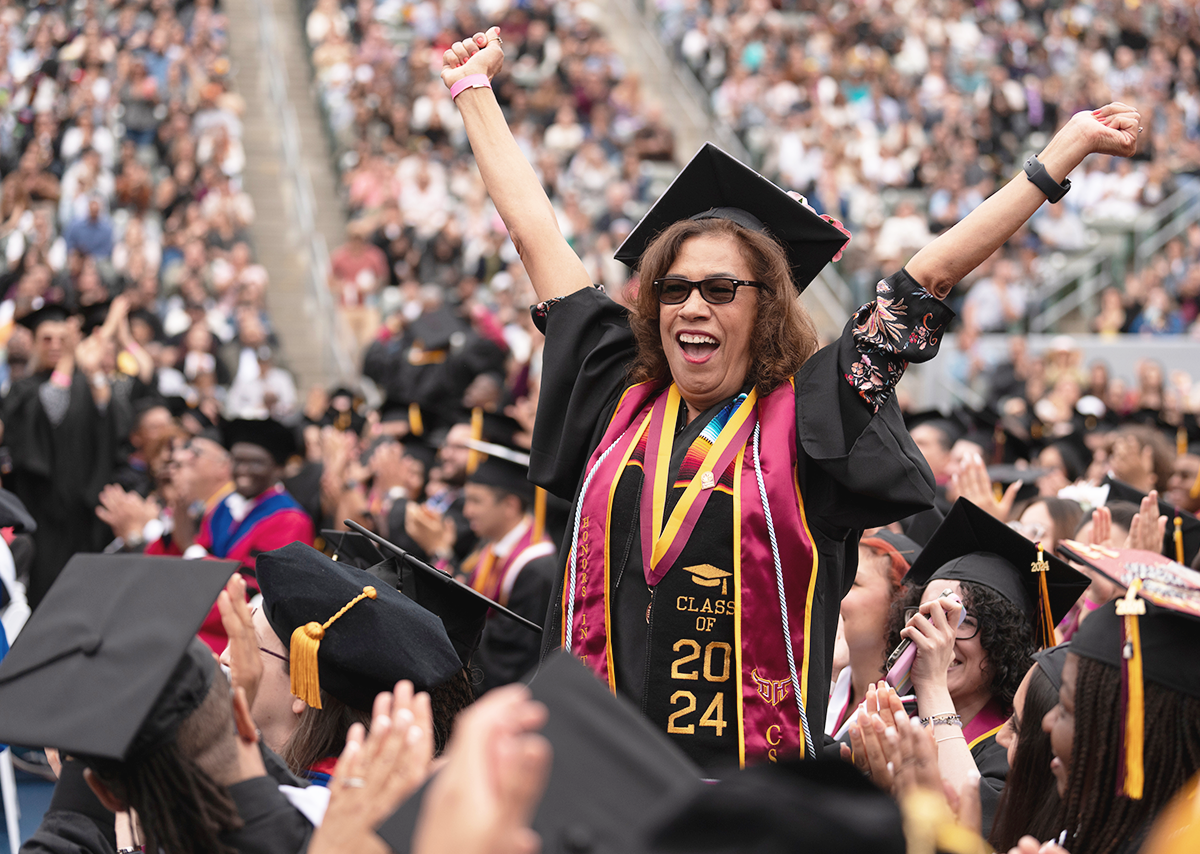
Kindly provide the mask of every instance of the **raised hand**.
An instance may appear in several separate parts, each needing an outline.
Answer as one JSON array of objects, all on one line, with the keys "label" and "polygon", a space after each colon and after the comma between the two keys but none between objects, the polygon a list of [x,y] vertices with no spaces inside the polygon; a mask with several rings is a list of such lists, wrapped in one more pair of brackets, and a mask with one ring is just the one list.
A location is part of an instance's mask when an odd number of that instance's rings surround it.
[{"label": "raised hand", "polygon": [[217,598],[217,605],[223,627],[229,640],[220,660],[230,668],[231,683],[234,688],[244,688],[248,705],[252,707],[261,681],[263,666],[251,611],[246,598],[247,586],[245,580],[239,572],[235,572]]},{"label": "raised hand", "polygon": [[999,501],[996,500],[993,485],[988,475],[986,466],[979,454],[971,454],[964,459],[960,471],[952,476],[953,485],[957,493],[1002,522],[1008,522],[1017,493],[1024,482],[1019,480],[1009,486]]},{"label": "raised hand", "polygon": [[1093,153],[1130,157],[1135,153],[1139,135],[1143,129],[1139,112],[1133,107],[1120,102],[1113,102],[1090,113],[1079,113],[1072,117],[1070,124],[1077,125],[1086,135]]},{"label": "raised hand", "polygon": [[454,43],[443,55],[442,79],[448,89],[463,78],[473,74],[485,74],[490,80],[498,73],[503,64],[504,56],[499,26],[492,26],[486,33],[476,33],[473,37]]},{"label": "raised hand", "polygon": [[1149,494],[1142,499],[1138,513],[1131,522],[1129,533],[1123,545],[1127,548],[1140,549],[1153,552],[1161,552],[1168,518],[1158,513],[1158,495],[1156,490],[1151,490]]}]

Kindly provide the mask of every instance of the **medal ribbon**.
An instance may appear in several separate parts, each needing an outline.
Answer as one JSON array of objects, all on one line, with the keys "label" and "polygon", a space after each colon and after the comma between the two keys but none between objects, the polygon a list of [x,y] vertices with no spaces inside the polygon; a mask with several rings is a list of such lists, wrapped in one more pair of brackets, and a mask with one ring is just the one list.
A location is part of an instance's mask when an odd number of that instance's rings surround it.
[{"label": "medal ribbon", "polygon": [[665,512],[667,491],[670,487],[669,471],[681,399],[677,385],[672,384],[667,394],[659,396],[651,411],[644,468],[645,480],[641,499],[640,520],[643,567],[647,583],[653,587],[674,563],[695,527],[712,491],[701,487],[706,474],[711,475],[713,483],[723,474],[753,432],[757,389],[749,393],[724,426],[663,527],[661,522]]}]

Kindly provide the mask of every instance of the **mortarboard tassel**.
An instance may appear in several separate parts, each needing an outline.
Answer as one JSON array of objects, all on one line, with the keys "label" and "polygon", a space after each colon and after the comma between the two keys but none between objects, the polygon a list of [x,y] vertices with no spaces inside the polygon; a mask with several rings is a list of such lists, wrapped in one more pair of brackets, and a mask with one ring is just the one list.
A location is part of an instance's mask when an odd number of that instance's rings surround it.
[{"label": "mortarboard tassel", "polygon": [[424,434],[422,413],[419,404],[413,402],[409,404],[408,412],[409,429],[412,436],[420,437]]},{"label": "mortarboard tassel", "polygon": [[1182,528],[1182,520],[1179,509],[1176,507],[1174,521],[1174,531],[1175,559],[1179,564],[1184,564],[1184,540]]},{"label": "mortarboard tassel", "polygon": [[323,624],[311,621],[295,629],[290,640],[290,692],[317,710],[322,708],[320,696],[318,650],[326,630],[352,607],[365,598],[375,599],[378,594],[374,586],[366,586],[361,593],[344,606]]},{"label": "mortarboard tassel", "polygon": [[1200,471],[1198,471],[1197,476],[1189,491],[1190,498],[1200,498]]},{"label": "mortarboard tassel", "polygon": [[[481,407],[474,407],[471,412],[470,431],[470,438],[476,442],[481,441],[483,436],[484,414]],[[466,469],[468,475],[473,474],[486,455],[472,448],[469,452]]]},{"label": "mortarboard tassel", "polygon": [[1055,645],[1056,641],[1055,630],[1055,624],[1051,610],[1047,579],[1049,568],[1049,562],[1045,560],[1043,546],[1039,541],[1036,546],[1038,550],[1037,559],[1031,565],[1031,571],[1039,574],[1039,601],[1038,605],[1041,640],[1041,648],[1045,649]]},{"label": "mortarboard tassel", "polygon": [[534,517],[531,542],[536,543],[540,542],[543,536],[545,528],[546,509],[547,493],[543,488],[535,486]]},{"label": "mortarboard tassel", "polygon": [[1181,425],[1177,430],[1176,437],[1176,444],[1177,456],[1182,456],[1187,454],[1188,448],[1188,435],[1185,427]]},{"label": "mortarboard tassel", "polygon": [[1144,746],[1144,685],[1138,616],[1145,613],[1145,604],[1137,597],[1142,585],[1141,579],[1133,579],[1124,598],[1117,601],[1116,613],[1123,617],[1122,715],[1124,719],[1124,750],[1121,756],[1119,783],[1121,787],[1119,793],[1131,799],[1139,800],[1143,798],[1144,780],[1143,750]]}]

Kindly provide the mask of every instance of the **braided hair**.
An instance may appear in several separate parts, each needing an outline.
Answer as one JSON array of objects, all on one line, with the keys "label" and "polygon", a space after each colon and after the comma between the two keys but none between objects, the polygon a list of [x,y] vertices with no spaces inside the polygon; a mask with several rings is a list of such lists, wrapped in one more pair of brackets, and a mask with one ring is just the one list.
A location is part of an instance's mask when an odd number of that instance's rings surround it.
[{"label": "braided hair", "polygon": [[1137,801],[1118,794],[1117,783],[1124,737],[1119,709],[1122,676],[1118,669],[1089,658],[1079,657],[1075,694],[1075,726],[1070,771],[1058,824],[1071,832],[1065,847],[1074,854],[1113,854],[1141,838],[1147,831],[1153,818],[1200,768],[1200,701],[1150,681],[1145,682],[1144,798]]},{"label": "braided hair", "polygon": [[213,778],[225,776],[237,759],[229,681],[218,674],[204,702],[181,724],[173,740],[123,761],[90,757],[81,757],[115,795],[137,811],[148,851],[162,850],[176,854],[236,854],[236,849],[222,841],[222,836],[242,828],[243,822],[226,786]]}]

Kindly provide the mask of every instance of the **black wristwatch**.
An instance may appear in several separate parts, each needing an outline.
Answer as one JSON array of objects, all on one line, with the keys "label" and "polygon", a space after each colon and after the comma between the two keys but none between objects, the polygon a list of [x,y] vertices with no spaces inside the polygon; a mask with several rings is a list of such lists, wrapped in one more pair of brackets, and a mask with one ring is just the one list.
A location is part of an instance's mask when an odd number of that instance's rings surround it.
[{"label": "black wristwatch", "polygon": [[1031,155],[1025,162],[1023,167],[1029,181],[1033,183],[1047,198],[1050,203],[1056,203],[1062,199],[1071,187],[1071,182],[1069,178],[1065,178],[1061,184],[1054,181],[1036,155]]}]

